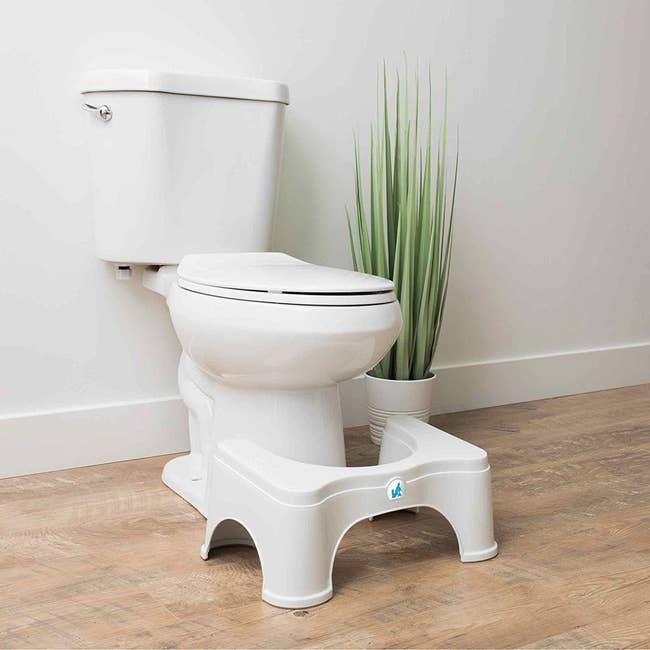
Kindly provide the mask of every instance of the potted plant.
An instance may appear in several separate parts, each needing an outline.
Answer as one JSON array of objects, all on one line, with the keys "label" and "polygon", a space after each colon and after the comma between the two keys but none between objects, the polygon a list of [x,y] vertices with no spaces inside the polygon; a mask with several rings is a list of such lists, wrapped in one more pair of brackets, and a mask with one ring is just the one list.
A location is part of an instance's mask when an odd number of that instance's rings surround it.
[{"label": "potted plant", "polygon": [[355,163],[355,206],[353,219],[346,209],[353,264],[356,270],[388,278],[393,280],[402,311],[403,325],[395,344],[378,365],[366,374],[370,431],[373,442],[380,444],[386,418],[393,414],[408,414],[426,421],[430,413],[434,375],[431,368],[441,328],[448,283],[452,242],[454,204],[458,166],[458,147],[449,192],[446,173],[447,81],[445,77],[444,105],[434,169],[433,154],[431,74],[428,75],[428,100],[422,124],[419,72],[416,73],[414,102],[409,103],[408,67],[402,85],[397,74],[394,104],[394,117],[390,118],[386,69],[384,65],[377,121],[370,131],[369,190],[369,210],[364,200],[363,178],[358,139],[354,141]]}]

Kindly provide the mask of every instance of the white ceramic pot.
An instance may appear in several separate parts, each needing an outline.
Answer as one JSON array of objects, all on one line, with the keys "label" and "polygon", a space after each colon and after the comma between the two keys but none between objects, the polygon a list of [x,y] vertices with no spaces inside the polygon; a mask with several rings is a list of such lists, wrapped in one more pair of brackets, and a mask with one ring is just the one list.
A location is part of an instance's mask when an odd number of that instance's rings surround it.
[{"label": "white ceramic pot", "polygon": [[391,380],[374,377],[365,373],[368,402],[368,415],[371,440],[377,445],[381,444],[383,432],[387,418],[392,415],[408,415],[427,422],[431,411],[434,375],[421,380]]}]

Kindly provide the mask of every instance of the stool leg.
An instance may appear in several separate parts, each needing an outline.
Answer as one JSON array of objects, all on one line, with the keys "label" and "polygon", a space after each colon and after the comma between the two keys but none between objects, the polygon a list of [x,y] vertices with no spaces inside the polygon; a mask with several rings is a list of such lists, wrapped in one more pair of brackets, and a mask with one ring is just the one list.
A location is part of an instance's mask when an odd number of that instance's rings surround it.
[{"label": "stool leg", "polygon": [[474,562],[490,559],[498,553],[498,547],[494,537],[490,475],[490,468],[482,471],[448,474],[432,478],[430,489],[431,506],[442,514],[451,524],[458,539],[461,562]]},{"label": "stool leg", "polygon": [[332,598],[332,583],[331,576],[332,558],[336,549],[328,538],[324,513],[318,508],[297,508],[285,507],[283,512],[279,512],[277,521],[282,523],[272,529],[267,527],[256,541],[263,572],[263,600],[275,606],[287,608],[301,608],[315,606]]},{"label": "stool leg", "polygon": [[224,494],[227,477],[210,470],[209,477],[209,494],[213,496],[209,507],[204,542],[201,548],[201,558],[207,559],[211,548],[227,544],[249,544],[257,549],[262,570],[263,582],[262,599],[275,606],[287,608],[301,608],[315,606],[332,598],[331,568],[338,538],[332,543],[326,523],[327,512],[321,507],[293,507],[260,497],[250,485],[241,485],[241,503],[220,503],[213,495]]}]

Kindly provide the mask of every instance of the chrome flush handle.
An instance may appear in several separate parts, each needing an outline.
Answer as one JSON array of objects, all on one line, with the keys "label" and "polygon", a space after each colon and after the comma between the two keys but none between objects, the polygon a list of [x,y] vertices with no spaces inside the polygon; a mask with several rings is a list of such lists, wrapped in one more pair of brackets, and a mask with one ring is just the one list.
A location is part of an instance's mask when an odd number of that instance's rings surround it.
[{"label": "chrome flush handle", "polygon": [[111,120],[113,116],[113,114],[109,106],[106,105],[96,106],[86,103],[81,105],[82,109],[87,111],[96,113],[97,115],[102,121],[107,122]]}]

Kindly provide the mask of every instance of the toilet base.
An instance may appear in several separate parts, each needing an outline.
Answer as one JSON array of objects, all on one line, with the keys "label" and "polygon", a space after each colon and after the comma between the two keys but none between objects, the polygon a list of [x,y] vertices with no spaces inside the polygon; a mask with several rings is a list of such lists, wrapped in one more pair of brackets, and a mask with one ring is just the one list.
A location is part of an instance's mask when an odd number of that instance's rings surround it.
[{"label": "toilet base", "polygon": [[206,518],[206,502],[205,494],[206,477],[198,475],[193,470],[196,466],[197,461],[202,465],[200,459],[195,458],[198,454],[193,453],[174,458],[166,463],[163,469],[162,478],[163,483],[175,492],[202,514]]},{"label": "toilet base", "polygon": [[332,569],[337,548],[344,534],[358,521],[392,511],[425,507],[438,511],[450,522],[458,540],[461,562],[476,562],[494,557],[498,551],[493,531],[490,468],[483,450],[411,417],[393,417],[388,420],[382,442],[378,466],[365,467],[339,467],[301,463],[276,454],[250,441],[230,439],[220,442],[208,462],[206,531],[200,557],[207,559],[211,548],[236,543],[252,544],[257,548],[263,573],[262,598],[270,604],[287,608],[302,608],[317,605],[332,597]]}]

